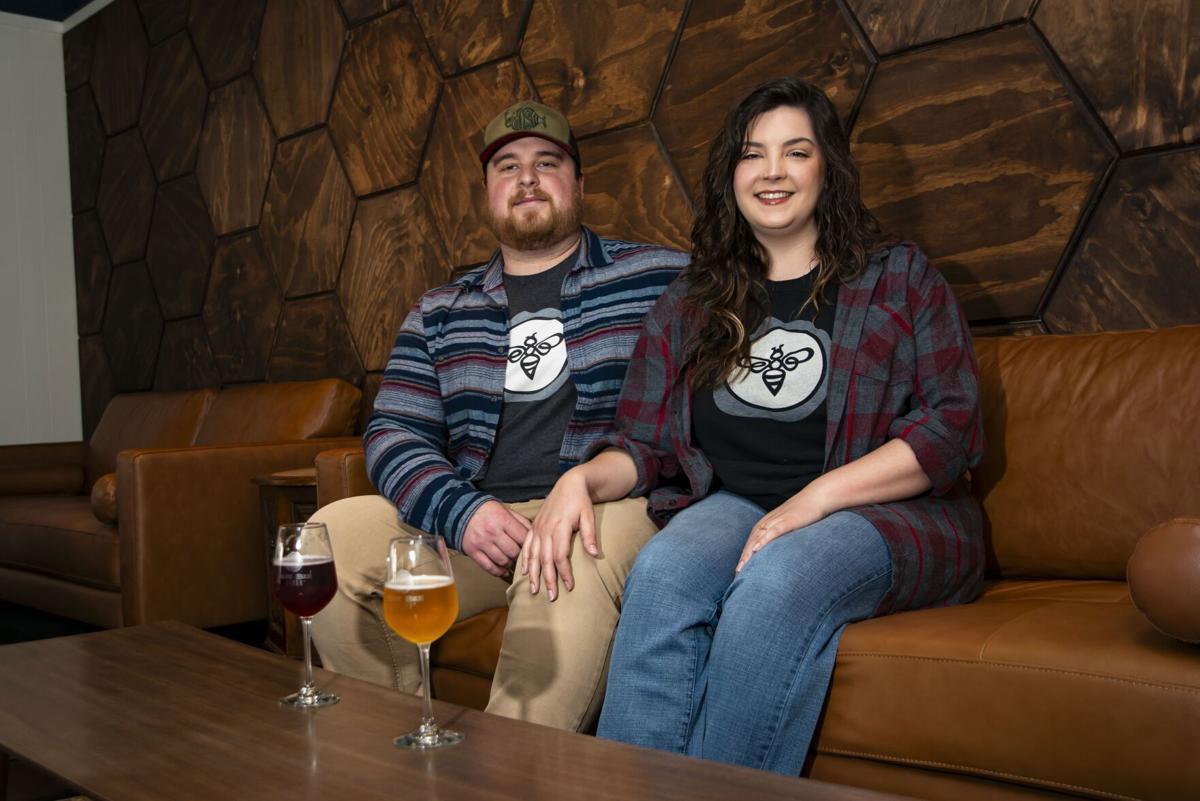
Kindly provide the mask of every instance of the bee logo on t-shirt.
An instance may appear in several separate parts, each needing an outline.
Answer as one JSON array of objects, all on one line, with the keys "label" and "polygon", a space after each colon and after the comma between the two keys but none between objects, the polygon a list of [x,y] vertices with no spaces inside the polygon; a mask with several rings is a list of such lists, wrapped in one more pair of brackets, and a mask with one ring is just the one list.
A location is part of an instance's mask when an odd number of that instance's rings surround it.
[{"label": "bee logo on t-shirt", "polygon": [[729,415],[792,421],[804,419],[825,400],[827,386],[830,340],[827,333],[806,320],[784,322],[771,318],[764,322],[752,340],[748,363],[713,392],[713,399],[719,409]]},{"label": "bee logo on t-shirt", "polygon": [[520,402],[540,400],[549,397],[563,385],[568,375],[563,326],[557,310],[548,308],[532,312],[523,312],[514,316],[510,322],[505,379],[505,402]]}]

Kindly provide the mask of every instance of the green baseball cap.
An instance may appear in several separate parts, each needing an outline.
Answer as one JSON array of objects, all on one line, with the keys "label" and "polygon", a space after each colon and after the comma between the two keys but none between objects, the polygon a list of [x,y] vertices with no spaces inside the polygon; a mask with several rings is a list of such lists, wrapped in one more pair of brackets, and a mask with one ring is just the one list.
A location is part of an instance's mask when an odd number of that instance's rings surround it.
[{"label": "green baseball cap", "polygon": [[575,138],[565,117],[559,112],[538,102],[526,100],[513,104],[490,121],[484,132],[484,145],[479,155],[480,162],[485,168],[494,153],[507,143],[523,137],[532,136],[549,141],[559,146],[571,156],[579,167],[580,161]]}]

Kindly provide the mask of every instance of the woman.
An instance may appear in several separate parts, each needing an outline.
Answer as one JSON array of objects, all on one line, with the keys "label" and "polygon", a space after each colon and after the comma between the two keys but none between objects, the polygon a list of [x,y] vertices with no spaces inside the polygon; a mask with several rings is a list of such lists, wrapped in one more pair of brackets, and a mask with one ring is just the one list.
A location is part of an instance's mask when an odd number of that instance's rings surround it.
[{"label": "woman", "polygon": [[803,766],[831,675],[839,636],[847,623],[900,610],[970,601],[979,591],[984,561],[980,509],[969,491],[967,470],[978,462],[983,444],[975,361],[964,321],[947,284],[911,243],[879,244],[878,225],[860,200],[858,176],[835,111],[821,90],[793,78],[759,86],[732,111],[712,148],[703,183],[703,205],[693,230],[693,262],[648,315],[628,373],[608,449],[563,475],[538,516],[523,557],[532,588],[555,581],[574,530],[593,552],[592,502],[648,493],[650,514],[665,526],[641,552],[628,579],[598,734],[608,738],[796,775]]}]

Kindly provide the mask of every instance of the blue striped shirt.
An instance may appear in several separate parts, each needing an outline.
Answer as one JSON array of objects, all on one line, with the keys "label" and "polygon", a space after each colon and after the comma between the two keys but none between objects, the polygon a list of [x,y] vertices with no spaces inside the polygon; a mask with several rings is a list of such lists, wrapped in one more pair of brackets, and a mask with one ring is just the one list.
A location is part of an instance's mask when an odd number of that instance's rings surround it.
[{"label": "blue striped shirt", "polygon": [[[488,263],[422,295],[408,315],[396,339],[364,437],[367,470],[376,488],[396,505],[403,520],[414,527],[444,536],[451,547],[459,548],[466,525],[480,505],[495,498],[475,488],[473,481],[485,474],[498,426],[503,401],[508,342],[508,316],[501,255],[498,250]],[[565,430],[560,455],[560,472],[578,463],[593,442],[612,432],[616,406],[628,362],[641,329],[642,318],[689,259],[686,253],[658,246],[601,239],[584,227],[577,262],[564,279],[560,302],[569,366],[577,394],[575,410]]]}]

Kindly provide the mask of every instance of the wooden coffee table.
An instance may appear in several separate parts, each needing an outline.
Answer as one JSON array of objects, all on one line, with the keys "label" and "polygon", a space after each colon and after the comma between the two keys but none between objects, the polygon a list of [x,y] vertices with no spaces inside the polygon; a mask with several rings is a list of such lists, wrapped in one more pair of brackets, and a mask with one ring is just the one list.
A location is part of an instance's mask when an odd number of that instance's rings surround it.
[{"label": "wooden coffee table", "polygon": [[324,671],[317,671],[318,686],[341,694],[342,703],[313,712],[279,708],[275,699],[296,689],[301,674],[296,662],[176,623],[165,623],[0,647],[0,750],[40,767],[97,800],[253,798],[258,799],[500,799],[677,799],[736,798],[740,801],[787,798],[815,801],[881,801],[889,797],[863,790],[779,776],[609,742],[435,702],[436,718],[467,736],[462,745],[434,752],[405,752],[392,747],[391,739],[419,723],[420,700]]}]

